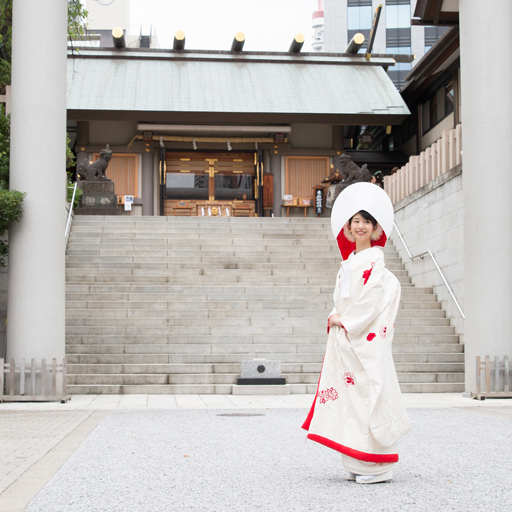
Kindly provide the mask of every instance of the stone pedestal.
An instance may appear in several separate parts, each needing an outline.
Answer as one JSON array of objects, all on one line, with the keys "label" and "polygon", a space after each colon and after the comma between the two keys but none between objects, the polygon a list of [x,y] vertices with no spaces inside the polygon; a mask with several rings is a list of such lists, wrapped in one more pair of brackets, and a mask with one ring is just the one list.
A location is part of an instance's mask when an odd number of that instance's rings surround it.
[{"label": "stone pedestal", "polygon": [[83,194],[81,200],[81,205],[75,209],[75,214],[80,215],[118,215],[119,211],[117,201],[117,196],[115,193],[115,184],[111,181],[86,181],[82,182],[82,186]]},{"label": "stone pedestal", "polygon": [[237,380],[237,385],[286,385],[286,379],[281,377],[281,363],[280,361],[261,359],[254,359],[249,361],[242,361],[241,366],[241,375]]}]

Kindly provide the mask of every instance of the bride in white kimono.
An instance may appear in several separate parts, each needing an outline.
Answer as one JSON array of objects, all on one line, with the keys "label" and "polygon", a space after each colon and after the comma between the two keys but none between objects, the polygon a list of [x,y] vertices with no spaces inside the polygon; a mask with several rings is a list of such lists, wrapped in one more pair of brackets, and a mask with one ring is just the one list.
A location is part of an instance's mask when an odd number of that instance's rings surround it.
[{"label": "bride in white kimono", "polygon": [[378,246],[384,246],[393,226],[393,207],[388,196],[380,187],[367,183],[359,183],[347,187],[337,198],[332,211],[331,225],[343,259],[334,290],[334,308],[328,318],[329,336],[316,396],[303,428],[309,432],[307,437],[341,453],[344,466],[349,472],[348,478],[362,484],[382,482],[392,480],[394,462],[398,461],[396,441],[411,428],[402,400],[391,351],[396,316],[400,298],[400,285],[396,277],[385,268],[384,253]]}]

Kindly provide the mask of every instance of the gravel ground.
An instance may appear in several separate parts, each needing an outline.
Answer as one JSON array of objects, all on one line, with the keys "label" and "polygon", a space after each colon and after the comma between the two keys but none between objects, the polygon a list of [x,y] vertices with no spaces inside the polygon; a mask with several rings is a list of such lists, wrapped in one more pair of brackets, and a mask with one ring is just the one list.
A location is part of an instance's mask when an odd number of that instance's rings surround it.
[{"label": "gravel ground", "polygon": [[305,433],[299,428],[307,414],[306,410],[156,410],[111,412],[62,467],[29,505],[25,512],[120,511],[124,512],[213,511],[325,512],[416,511],[448,511],[509,512],[512,508],[512,421],[465,410],[445,409],[410,409],[413,430],[399,442],[400,461],[395,468],[395,479],[389,483],[363,486],[346,480],[340,455],[311,441],[305,442]]}]

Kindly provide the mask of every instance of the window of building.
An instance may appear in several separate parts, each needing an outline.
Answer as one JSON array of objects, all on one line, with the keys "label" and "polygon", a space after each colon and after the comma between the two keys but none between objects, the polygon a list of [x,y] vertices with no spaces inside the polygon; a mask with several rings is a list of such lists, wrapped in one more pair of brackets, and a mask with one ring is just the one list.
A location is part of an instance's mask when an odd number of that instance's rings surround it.
[{"label": "window of building", "polygon": [[[386,3],[386,52],[389,54],[411,54],[411,6],[409,0],[388,0]],[[388,73],[398,90],[405,84],[405,77],[411,69],[411,63],[398,63],[394,67],[390,68]]]},{"label": "window of building", "polygon": [[430,127],[433,127],[438,122],[437,107],[437,93],[430,98],[429,103],[429,121]]},{"label": "window of building", "polygon": [[455,111],[455,84],[453,76],[450,76],[430,97],[428,100],[423,103],[423,133],[425,133]]},{"label": "window of building", "polygon": [[452,78],[445,84],[444,89],[445,94],[444,113],[445,117],[452,113],[454,110],[455,99],[454,92],[454,83]]},{"label": "window of building", "polygon": [[[397,88],[400,89],[406,83],[405,78],[406,76],[412,68],[412,63],[406,63],[398,62],[395,66],[389,68],[388,74]],[[389,46],[385,49],[387,54],[396,55],[411,55],[411,46]]]},{"label": "window of building", "polygon": [[409,0],[388,0],[386,3],[386,28],[406,28],[411,26],[411,8]]},{"label": "window of building", "polygon": [[371,0],[349,0],[347,4],[347,26],[348,30],[370,30],[372,26],[373,15],[372,10],[372,4]]},{"label": "window of building", "polygon": [[430,50],[430,49],[434,44],[444,33],[447,29],[447,27],[425,26],[425,53]]}]

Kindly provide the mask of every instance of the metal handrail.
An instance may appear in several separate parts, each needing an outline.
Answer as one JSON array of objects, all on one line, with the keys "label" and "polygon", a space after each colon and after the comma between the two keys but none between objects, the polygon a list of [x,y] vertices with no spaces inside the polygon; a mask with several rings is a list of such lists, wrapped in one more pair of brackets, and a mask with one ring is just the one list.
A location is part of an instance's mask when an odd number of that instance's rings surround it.
[{"label": "metal handrail", "polygon": [[404,239],[400,231],[394,222],[394,227],[407,253],[410,260],[413,261],[417,259],[424,259],[425,256],[430,256],[443,281],[456,305],[463,319],[465,319],[465,315],[454,294],[442,271],[439,266],[434,256],[430,250],[424,251],[423,253],[413,256],[412,256]]},{"label": "metal handrail", "polygon": [[67,222],[65,232],[65,239],[67,240],[68,237],[71,220],[72,210],[73,212],[73,206],[77,188],[77,182],[75,182],[74,187],[70,187],[70,186],[67,187],[68,189],[73,188],[73,193],[71,202],[69,205]]}]

